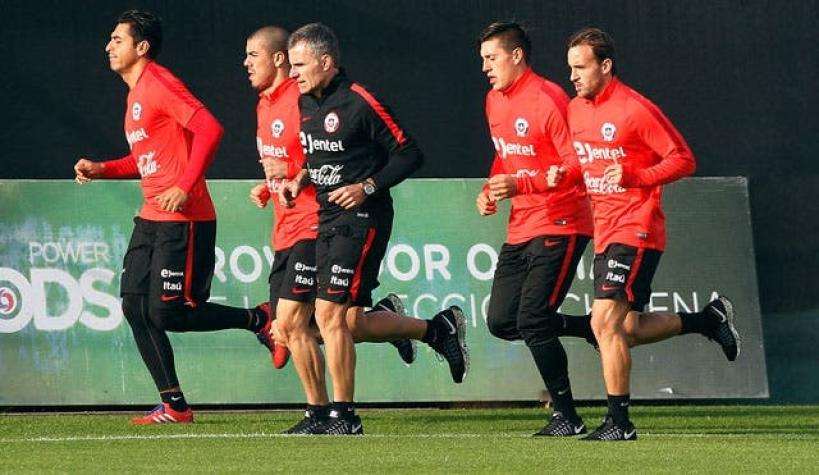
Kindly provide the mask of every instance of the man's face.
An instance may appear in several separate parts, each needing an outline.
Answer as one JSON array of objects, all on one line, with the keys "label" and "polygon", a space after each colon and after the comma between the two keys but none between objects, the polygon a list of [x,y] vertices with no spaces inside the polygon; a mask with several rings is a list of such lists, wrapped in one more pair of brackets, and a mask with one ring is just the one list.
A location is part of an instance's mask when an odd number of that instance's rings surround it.
[{"label": "man's face", "polygon": [[610,59],[607,59],[602,62],[598,62],[594,54],[591,46],[583,44],[569,48],[567,56],[570,72],[570,79],[576,90],[577,96],[588,99],[592,99],[602,92],[611,79],[611,69],[612,63]]},{"label": "man's face", "polygon": [[305,42],[298,42],[288,52],[291,64],[290,77],[296,80],[299,90],[301,94],[313,94],[320,93],[329,81],[333,74],[333,68],[328,57],[316,58],[307,46]]},{"label": "man's face", "polygon": [[480,53],[482,60],[482,70],[487,76],[491,87],[495,90],[501,91],[507,88],[522,74],[525,69],[525,65],[522,51],[518,48],[510,52],[505,49],[500,38],[492,38],[480,44]]},{"label": "man's face", "polygon": [[255,37],[248,39],[246,46],[246,56],[243,65],[247,68],[248,78],[252,87],[258,91],[263,92],[272,87],[276,74],[276,68],[274,62],[274,52],[270,52],[267,44],[263,39]]},{"label": "man's face", "polygon": [[138,50],[144,49],[147,53],[147,42],[144,41],[137,45],[131,33],[130,25],[126,23],[118,23],[111,34],[110,39],[105,48],[109,61],[109,66],[114,72],[121,73],[125,72],[138,62],[141,56]]}]

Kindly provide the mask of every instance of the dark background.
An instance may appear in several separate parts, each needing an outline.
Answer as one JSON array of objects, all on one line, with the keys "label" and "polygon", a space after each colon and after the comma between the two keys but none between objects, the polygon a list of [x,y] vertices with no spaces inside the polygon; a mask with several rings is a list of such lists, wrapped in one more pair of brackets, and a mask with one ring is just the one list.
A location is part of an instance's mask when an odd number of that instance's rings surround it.
[{"label": "dark background", "polygon": [[[480,68],[476,39],[486,24],[499,19],[517,19],[529,26],[534,46],[533,67],[570,91],[565,56],[565,38],[581,26],[596,25],[612,33],[619,49],[617,61],[621,79],[657,103],[688,140],[698,159],[697,176],[747,176],[750,184],[751,207],[772,401],[819,402],[819,287],[815,270],[819,264],[819,119],[818,69],[819,5],[816,1],[619,1],[591,0],[571,2],[521,1],[272,1],[0,1],[0,178],[73,178],[72,165],[81,156],[108,160],[128,153],[122,126],[127,86],[108,69],[104,48],[118,13],[135,6],[157,12],[165,21],[165,44],[159,61],[175,72],[224,124],[226,132],[220,151],[208,174],[209,178],[252,178],[260,175],[255,148],[255,98],[242,65],[246,36],[261,25],[274,23],[293,29],[307,22],[321,21],[334,28],[341,42],[342,62],[353,79],[368,86],[393,107],[403,126],[417,138],[428,159],[417,177],[483,177],[488,171],[492,151],[483,115],[483,98],[488,86]],[[731,246],[730,241],[704,245]]]}]

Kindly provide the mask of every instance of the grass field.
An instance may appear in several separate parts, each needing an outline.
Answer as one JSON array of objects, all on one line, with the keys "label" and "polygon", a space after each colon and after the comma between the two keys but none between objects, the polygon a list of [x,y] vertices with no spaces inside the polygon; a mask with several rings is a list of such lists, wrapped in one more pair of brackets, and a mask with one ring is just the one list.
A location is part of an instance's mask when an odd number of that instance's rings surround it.
[{"label": "grass field", "polygon": [[[639,440],[632,443],[588,443],[575,440],[534,438],[529,435],[544,425],[546,412],[535,408],[460,410],[361,410],[366,437],[286,436],[277,434],[302,416],[298,411],[228,412],[196,411],[196,424],[140,427],[127,425],[128,414],[0,415],[0,473],[91,472],[243,472],[426,473],[437,472],[458,473],[633,472],[646,473],[673,472],[750,472],[819,473],[819,406],[642,406],[632,407],[632,417],[638,429]],[[603,407],[584,407],[580,411],[588,426],[596,427],[603,414]]]}]

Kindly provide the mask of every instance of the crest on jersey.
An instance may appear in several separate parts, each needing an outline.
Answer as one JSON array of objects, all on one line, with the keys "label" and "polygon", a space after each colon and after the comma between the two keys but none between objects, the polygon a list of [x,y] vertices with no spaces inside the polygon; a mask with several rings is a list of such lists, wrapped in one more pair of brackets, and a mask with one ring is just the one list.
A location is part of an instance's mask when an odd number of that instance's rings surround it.
[{"label": "crest on jersey", "polygon": [[334,133],[339,129],[340,125],[340,121],[339,117],[336,112],[330,112],[325,116],[324,123],[324,128],[327,133]]},{"label": "crest on jersey", "polygon": [[281,136],[284,130],[284,124],[282,120],[278,119],[277,119],[272,122],[271,127],[271,132],[273,136],[273,137],[278,138]]},{"label": "crest on jersey", "polygon": [[516,135],[519,137],[525,137],[528,133],[529,129],[529,125],[527,119],[520,117],[515,120],[514,126]]},{"label": "crest on jersey", "polygon": [[132,107],[132,117],[134,121],[136,121],[140,120],[142,112],[142,107],[140,103],[139,102],[135,102]]},{"label": "crest on jersey", "polygon": [[601,133],[604,141],[609,142],[613,141],[616,133],[616,129],[615,125],[609,122],[605,122],[601,128]]}]

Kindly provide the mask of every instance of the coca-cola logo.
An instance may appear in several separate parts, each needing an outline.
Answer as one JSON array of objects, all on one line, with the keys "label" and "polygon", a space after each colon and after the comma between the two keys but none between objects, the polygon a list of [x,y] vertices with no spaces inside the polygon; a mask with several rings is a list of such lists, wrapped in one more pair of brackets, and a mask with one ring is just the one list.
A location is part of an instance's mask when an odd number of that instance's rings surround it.
[{"label": "coca-cola logo", "polygon": [[324,165],[317,169],[311,168],[310,173],[311,181],[317,186],[330,186],[339,184],[342,180],[341,170],[343,169],[344,165]]}]

